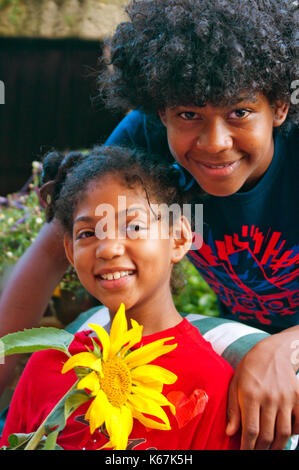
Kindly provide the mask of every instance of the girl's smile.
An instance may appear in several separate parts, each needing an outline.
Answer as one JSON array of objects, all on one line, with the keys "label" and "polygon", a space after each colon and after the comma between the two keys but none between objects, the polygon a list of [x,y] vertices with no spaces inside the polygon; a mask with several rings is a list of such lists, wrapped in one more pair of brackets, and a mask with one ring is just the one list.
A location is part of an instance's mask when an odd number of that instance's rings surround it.
[{"label": "girl's smile", "polygon": [[106,268],[102,274],[96,274],[95,276],[98,281],[103,288],[110,289],[116,289],[121,288],[127,286],[128,283],[133,281],[133,276],[137,275],[135,270],[128,270],[121,268],[112,268],[109,272]]}]

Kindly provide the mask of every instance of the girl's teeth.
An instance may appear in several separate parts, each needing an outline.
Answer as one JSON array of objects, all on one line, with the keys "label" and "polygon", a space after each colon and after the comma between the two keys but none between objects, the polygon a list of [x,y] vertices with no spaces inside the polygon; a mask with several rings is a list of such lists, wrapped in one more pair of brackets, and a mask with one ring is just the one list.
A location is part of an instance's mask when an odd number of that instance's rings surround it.
[{"label": "girl's teeth", "polygon": [[119,272],[116,272],[112,273],[102,274],[101,277],[102,279],[109,280],[118,279],[124,276],[126,276],[133,273],[133,271],[123,271]]}]

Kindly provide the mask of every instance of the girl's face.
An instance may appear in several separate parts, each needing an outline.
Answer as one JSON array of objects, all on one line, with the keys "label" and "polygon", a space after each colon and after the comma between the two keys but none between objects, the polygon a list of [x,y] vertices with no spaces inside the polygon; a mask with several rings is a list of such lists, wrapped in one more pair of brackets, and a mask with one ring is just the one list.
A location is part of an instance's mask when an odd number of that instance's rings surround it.
[{"label": "girl's face", "polygon": [[183,217],[178,224],[183,225],[183,233],[175,239],[171,230],[168,237],[157,237],[157,230],[161,233],[163,221],[156,220],[149,206],[143,189],[139,187],[132,189],[125,187],[119,179],[111,175],[106,175],[99,180],[90,184],[82,200],[75,211],[72,237],[65,235],[66,254],[73,265],[83,286],[114,313],[123,301],[127,312],[131,310],[137,313],[141,309],[143,313],[148,310],[152,316],[155,311],[160,312],[166,307],[171,297],[170,286],[170,279],[173,263],[179,261],[189,249],[191,241],[191,231],[188,222]]}]

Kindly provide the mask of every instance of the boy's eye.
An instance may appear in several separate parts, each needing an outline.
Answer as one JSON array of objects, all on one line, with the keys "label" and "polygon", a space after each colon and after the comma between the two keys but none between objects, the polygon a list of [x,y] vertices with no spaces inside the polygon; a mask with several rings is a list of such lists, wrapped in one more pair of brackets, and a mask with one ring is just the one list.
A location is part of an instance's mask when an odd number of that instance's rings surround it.
[{"label": "boy's eye", "polygon": [[234,119],[241,119],[247,117],[250,113],[250,111],[245,109],[237,109],[235,110],[229,114],[229,118]]},{"label": "boy's eye", "polygon": [[179,115],[182,119],[187,120],[191,120],[198,119],[200,117],[198,113],[190,111],[184,111],[186,112],[181,112]]}]

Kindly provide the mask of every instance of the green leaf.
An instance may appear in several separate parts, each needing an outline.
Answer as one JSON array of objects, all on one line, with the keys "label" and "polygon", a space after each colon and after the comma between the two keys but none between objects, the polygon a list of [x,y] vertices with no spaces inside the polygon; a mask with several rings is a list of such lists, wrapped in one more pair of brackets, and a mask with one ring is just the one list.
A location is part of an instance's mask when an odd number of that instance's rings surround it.
[{"label": "green leaf", "polygon": [[21,450],[31,438],[32,437],[34,433],[24,434],[26,433],[14,433],[16,434],[12,434],[8,437],[8,441],[9,447],[8,445],[7,449],[12,450],[19,448]]},{"label": "green leaf", "polygon": [[88,393],[83,390],[77,390],[73,392],[67,397],[65,404],[65,419],[67,420],[70,415],[80,406],[87,401],[88,401],[92,398],[91,397]]},{"label": "green leaf", "polygon": [[[0,450],[24,450],[26,445],[35,434],[34,432],[26,434],[20,433],[11,434],[8,438],[8,446],[3,446]],[[57,435],[58,437],[58,432],[52,432],[47,436],[43,435],[37,445],[35,450],[63,450],[63,448],[56,443]]]},{"label": "green leaf", "polygon": [[52,412],[50,416],[46,419],[45,426],[46,432],[48,433],[54,430],[60,432],[65,426],[66,422],[68,418],[81,404],[90,399],[90,396],[83,390],[73,390],[74,386],[60,401]]},{"label": "green leaf", "polygon": [[74,337],[72,334],[64,330],[51,327],[41,327],[39,328],[26,329],[23,331],[12,333],[0,338],[0,357],[21,353],[31,353],[37,351],[48,349],[54,349],[59,350],[65,353],[69,356],[68,348]]}]

